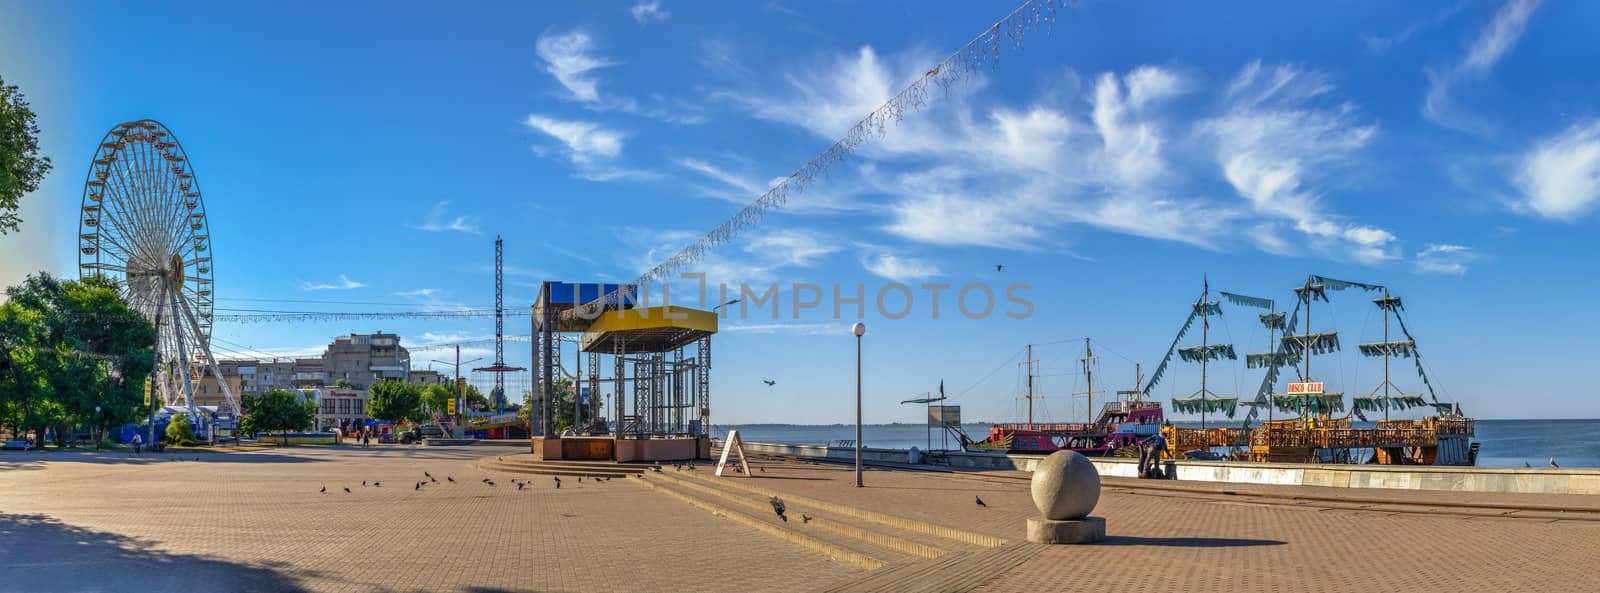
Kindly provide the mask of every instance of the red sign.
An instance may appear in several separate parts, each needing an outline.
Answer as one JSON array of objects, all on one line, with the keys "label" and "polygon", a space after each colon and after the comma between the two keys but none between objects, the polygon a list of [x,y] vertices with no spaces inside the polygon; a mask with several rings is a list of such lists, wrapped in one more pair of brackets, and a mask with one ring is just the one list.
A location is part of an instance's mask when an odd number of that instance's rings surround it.
[{"label": "red sign", "polygon": [[1288,394],[1294,395],[1299,394],[1324,394],[1324,386],[1322,382],[1302,382],[1300,383],[1292,382],[1287,384]]}]

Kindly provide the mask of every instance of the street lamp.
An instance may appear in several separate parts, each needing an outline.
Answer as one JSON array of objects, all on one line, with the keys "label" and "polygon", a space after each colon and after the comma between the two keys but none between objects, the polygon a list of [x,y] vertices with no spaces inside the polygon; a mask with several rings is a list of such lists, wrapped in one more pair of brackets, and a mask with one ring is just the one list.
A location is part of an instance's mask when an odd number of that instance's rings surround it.
[{"label": "street lamp", "polygon": [[857,339],[856,384],[856,423],[854,447],[855,469],[855,486],[859,488],[863,486],[862,475],[862,420],[861,387],[861,339],[867,331],[864,323],[858,322],[852,326],[852,332]]},{"label": "street lamp", "polygon": [[710,309],[711,312],[716,313],[718,309],[722,308],[722,307],[739,303],[740,299],[736,298],[715,306]]}]

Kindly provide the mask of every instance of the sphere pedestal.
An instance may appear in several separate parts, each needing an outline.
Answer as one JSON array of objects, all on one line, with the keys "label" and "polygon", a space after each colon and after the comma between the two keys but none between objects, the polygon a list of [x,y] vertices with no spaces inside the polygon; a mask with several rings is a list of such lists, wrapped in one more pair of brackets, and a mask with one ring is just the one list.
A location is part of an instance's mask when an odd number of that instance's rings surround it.
[{"label": "sphere pedestal", "polygon": [[1100,542],[1105,538],[1105,520],[1101,517],[1090,516],[1077,520],[1052,520],[1041,518],[1027,518],[1027,541],[1032,543],[1047,544],[1080,544]]},{"label": "sphere pedestal", "polygon": [[1030,489],[1034,503],[1041,513],[1040,517],[1028,519],[1026,524],[1027,542],[1045,544],[1083,544],[1103,541],[1105,537],[1105,519],[1089,516],[1098,501],[1101,486],[1097,469],[1087,458],[1073,451],[1062,450],[1052,453],[1036,465],[1031,481]]}]

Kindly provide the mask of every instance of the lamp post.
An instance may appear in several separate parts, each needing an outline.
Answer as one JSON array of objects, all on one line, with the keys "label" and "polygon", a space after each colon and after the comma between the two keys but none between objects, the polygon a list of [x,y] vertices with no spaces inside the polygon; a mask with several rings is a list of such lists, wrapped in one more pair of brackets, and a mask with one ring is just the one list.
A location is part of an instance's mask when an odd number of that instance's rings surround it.
[{"label": "lamp post", "polygon": [[863,486],[862,473],[862,426],[861,381],[861,339],[867,331],[864,323],[858,322],[852,326],[852,332],[857,339],[856,382],[856,423],[854,447],[855,471],[855,486],[859,488]]},{"label": "lamp post", "polygon": [[716,313],[718,309],[722,308],[722,307],[739,303],[741,300],[736,298],[715,306],[710,309],[711,313]]}]

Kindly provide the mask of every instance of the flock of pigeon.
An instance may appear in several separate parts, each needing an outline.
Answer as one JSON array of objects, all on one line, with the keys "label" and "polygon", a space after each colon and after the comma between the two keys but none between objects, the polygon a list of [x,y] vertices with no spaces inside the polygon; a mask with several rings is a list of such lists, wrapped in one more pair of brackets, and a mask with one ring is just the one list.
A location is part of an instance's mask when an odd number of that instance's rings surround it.
[{"label": "flock of pigeon", "polygon": [[[414,491],[421,491],[424,487],[441,483],[430,472],[424,471],[425,480],[417,481],[414,485]],[[513,478],[510,481],[518,491],[522,491],[534,485],[531,480],[525,481]],[[577,481],[581,483],[585,477],[589,477],[591,481],[597,483],[610,481],[613,476],[578,476]],[[488,487],[497,487],[498,483],[491,478],[484,478],[479,481]],[[559,489],[563,486],[560,476],[552,476],[555,488]],[[445,483],[451,484],[458,483],[452,476],[447,475]],[[381,482],[372,481],[370,487],[381,487]],[[354,493],[349,487],[342,487],[344,493]],[[328,493],[325,485],[320,488],[319,493]],[[369,482],[363,479],[361,486],[368,487]]]}]

